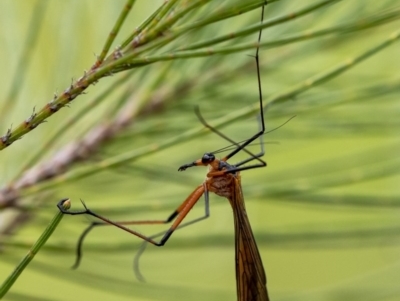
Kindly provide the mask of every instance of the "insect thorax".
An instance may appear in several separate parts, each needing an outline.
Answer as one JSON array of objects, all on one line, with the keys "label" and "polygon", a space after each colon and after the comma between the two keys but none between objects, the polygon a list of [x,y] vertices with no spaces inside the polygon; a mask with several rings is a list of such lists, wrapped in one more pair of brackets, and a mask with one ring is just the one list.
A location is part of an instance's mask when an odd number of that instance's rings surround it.
[{"label": "insect thorax", "polygon": [[[218,176],[211,176],[206,178],[207,186],[208,190],[218,195],[223,197],[230,198],[232,195],[234,187],[235,187],[232,182],[237,177],[239,173],[237,172],[235,173],[226,173],[222,175]],[[235,167],[223,161],[218,161],[218,170],[215,165],[209,165],[209,173],[212,172],[233,169]]]}]

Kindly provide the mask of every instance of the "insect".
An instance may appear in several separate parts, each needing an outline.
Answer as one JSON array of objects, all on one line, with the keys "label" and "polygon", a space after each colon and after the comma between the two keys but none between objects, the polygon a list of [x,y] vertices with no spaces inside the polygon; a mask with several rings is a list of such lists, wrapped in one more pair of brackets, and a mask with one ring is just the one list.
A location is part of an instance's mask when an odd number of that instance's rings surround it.
[{"label": "insect", "polygon": [[[245,148],[258,138],[262,139],[265,129],[259,60],[259,48],[257,48],[255,57],[258,83],[260,118],[261,125],[259,131],[248,139],[238,143],[234,141],[206,122],[196,107],[196,114],[203,125],[232,144],[236,147],[225,157],[217,159],[214,152],[205,153],[202,158],[179,167],[178,171],[182,171],[195,166],[208,166],[208,171],[205,181],[195,189],[177,209],[165,220],[117,222],[112,221],[88,209],[83,201],[84,210],[78,211],[67,211],[62,206],[64,200],[60,201],[57,206],[62,213],[72,215],[80,215],[85,214],[93,216],[103,222],[93,222],[83,233],[79,239],[75,267],[79,264],[81,257],[81,246],[84,238],[94,226],[112,225],[141,238],[147,242],[157,246],[163,246],[168,240],[177,228],[205,219],[209,216],[209,191],[228,199],[233,210],[235,235],[236,280],[238,301],[265,301],[269,300],[266,283],[266,277],[262,262],[246,211],[242,192],[240,171],[264,167],[268,164],[261,158],[265,152],[261,142],[261,152],[254,154]],[[173,222],[169,229],[163,233],[160,241],[154,240],[160,235],[158,234],[149,237],[124,226],[136,224],[164,224]],[[205,215],[185,224],[181,223],[203,194],[205,201]],[[250,157],[236,164],[229,164],[227,161],[241,151],[247,153]],[[258,36],[258,42],[261,42],[261,29]],[[258,161],[250,165],[244,165],[252,161]],[[263,5],[261,21],[263,20],[264,8]]]}]

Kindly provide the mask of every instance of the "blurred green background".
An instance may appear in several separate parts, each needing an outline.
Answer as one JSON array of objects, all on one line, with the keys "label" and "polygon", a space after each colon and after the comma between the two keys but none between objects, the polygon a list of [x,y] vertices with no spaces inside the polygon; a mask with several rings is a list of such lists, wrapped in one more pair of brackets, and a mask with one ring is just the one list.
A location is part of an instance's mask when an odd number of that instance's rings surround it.
[{"label": "blurred green background", "polygon": [[[358,24],[360,29],[349,32],[334,31],[329,35],[260,51],[263,91],[266,102],[305,82],[302,94],[271,104],[266,112],[267,129],[273,129],[293,116],[298,116],[281,128],[265,136],[267,168],[242,172],[242,182],[247,209],[267,274],[269,292],[272,300],[400,300],[400,240],[399,139],[400,45],[396,43],[377,52],[367,60],[324,83],[307,89],[307,79],[354,58],[385,41],[400,27],[400,7],[398,1],[336,1],[301,18],[295,18],[263,31],[263,43],[317,30],[351,24]],[[1,180],[4,187],[21,180],[24,166],[38,152],[41,160],[31,165],[43,173],[45,163],[55,168],[72,144],[81,145],[94,138],[99,128],[118,123],[124,114],[132,114],[129,124],[96,146],[83,148],[78,162],[67,164],[59,174],[69,174],[94,166],[127,152],[155,149],[151,154],[135,157],[129,162],[73,180],[44,180],[20,189],[21,197],[13,204],[0,204],[0,230],[1,236],[0,273],[3,279],[12,271],[58,210],[54,206],[63,197],[71,198],[74,209],[81,208],[80,197],[92,209],[115,220],[166,218],[204,178],[206,170],[198,167],[178,174],[177,167],[201,157],[204,152],[218,149],[229,144],[212,134],[184,136],[173,146],[157,151],[157,147],[189,130],[202,128],[192,109],[198,104],[208,123],[255,104],[258,98],[256,74],[252,49],[238,53],[157,63],[120,74],[102,80],[43,124],[3,151],[0,156]],[[89,218],[65,216],[53,235],[6,296],[5,300],[149,300],[235,300],[234,246],[233,219],[229,203],[225,199],[211,195],[211,218],[176,232],[163,248],[148,246],[139,266],[147,282],[138,282],[133,273],[133,258],[141,244],[141,240],[113,228],[97,228],[85,241],[83,262],[78,270],[72,270],[77,239],[88,223]],[[49,101],[56,90],[62,91],[92,65],[125,2],[108,0],[32,1],[0,1],[0,130],[5,134],[11,124],[16,126]],[[194,31],[167,46],[173,49],[239,30],[260,20],[258,9]],[[163,2],[138,0],[116,40],[114,48]],[[236,141],[245,139],[258,128],[256,115],[237,120],[223,128],[223,132]],[[280,0],[267,5],[265,20],[290,14],[317,1],[298,1]],[[186,24],[201,19],[221,6],[241,3],[234,1],[211,1],[186,17]],[[257,34],[227,41],[226,47],[257,40]],[[166,227],[143,226],[135,228],[146,234],[156,233]],[[201,216],[204,212],[202,199],[189,215],[189,219]],[[59,139],[50,147],[45,143],[58,131]],[[73,124],[69,120],[82,112],[87,112]],[[254,145],[251,149],[256,152],[260,146]],[[99,98],[109,91],[100,104]]]}]

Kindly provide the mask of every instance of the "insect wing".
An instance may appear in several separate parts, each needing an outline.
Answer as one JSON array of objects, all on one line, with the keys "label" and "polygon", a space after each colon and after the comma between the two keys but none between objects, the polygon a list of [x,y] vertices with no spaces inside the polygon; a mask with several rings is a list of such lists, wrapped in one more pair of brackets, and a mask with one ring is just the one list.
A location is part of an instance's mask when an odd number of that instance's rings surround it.
[{"label": "insect wing", "polygon": [[235,179],[234,191],[230,200],[234,215],[235,237],[236,275],[238,301],[268,301],[269,299],[266,286],[266,277],[262,262],[245,208],[242,191],[240,183],[240,179]]}]

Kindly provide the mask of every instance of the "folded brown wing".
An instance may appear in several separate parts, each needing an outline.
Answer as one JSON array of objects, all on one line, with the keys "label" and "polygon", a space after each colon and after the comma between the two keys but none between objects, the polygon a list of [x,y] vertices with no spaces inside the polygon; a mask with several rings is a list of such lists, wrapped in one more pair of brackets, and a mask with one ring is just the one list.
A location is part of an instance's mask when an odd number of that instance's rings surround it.
[{"label": "folded brown wing", "polygon": [[234,180],[235,184],[232,192],[232,196],[229,200],[233,209],[235,229],[236,272],[237,290],[238,301],[265,301],[269,300],[266,285],[266,277],[262,262],[251,227],[245,208],[243,196],[240,183],[240,178]]}]

